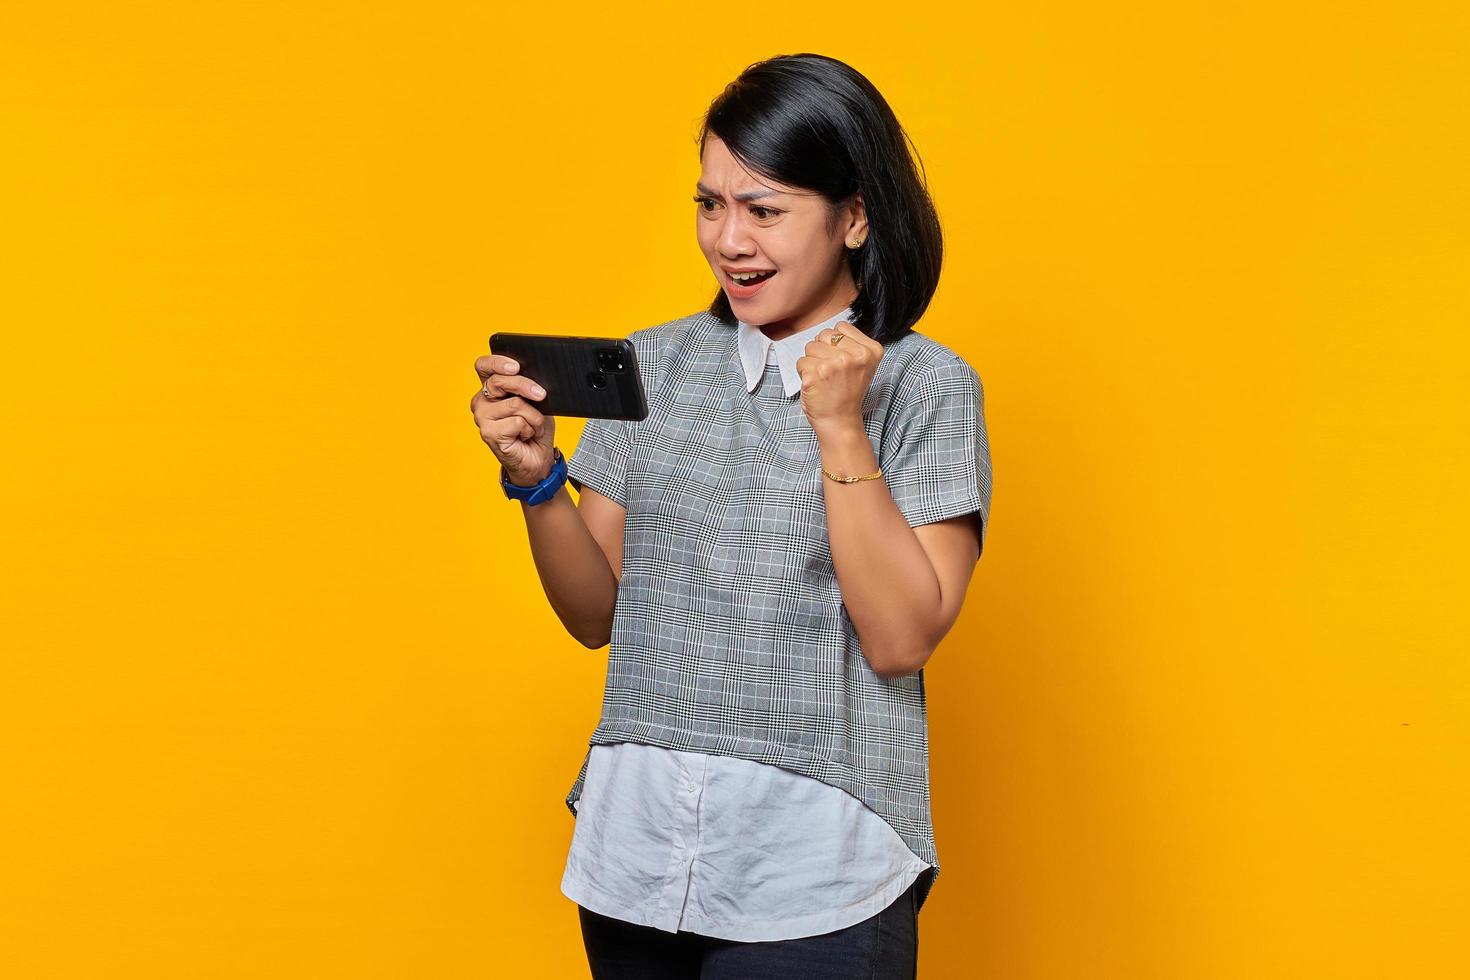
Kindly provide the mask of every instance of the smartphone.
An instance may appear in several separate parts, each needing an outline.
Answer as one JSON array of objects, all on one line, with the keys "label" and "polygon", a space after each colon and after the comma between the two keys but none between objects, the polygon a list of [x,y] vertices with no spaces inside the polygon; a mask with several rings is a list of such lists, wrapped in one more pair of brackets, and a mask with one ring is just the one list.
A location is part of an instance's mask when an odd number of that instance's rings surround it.
[{"label": "smartphone", "polygon": [[489,337],[491,353],[513,358],[520,366],[517,373],[537,382],[547,393],[543,399],[527,399],[540,412],[548,415],[640,421],[648,415],[645,393],[632,342],[627,339],[503,332],[496,332]]}]

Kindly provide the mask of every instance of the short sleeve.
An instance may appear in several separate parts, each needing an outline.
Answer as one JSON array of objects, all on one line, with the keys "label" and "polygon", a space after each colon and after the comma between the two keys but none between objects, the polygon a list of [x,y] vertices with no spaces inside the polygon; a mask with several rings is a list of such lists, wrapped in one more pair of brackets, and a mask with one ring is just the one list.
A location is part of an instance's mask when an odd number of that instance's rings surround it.
[{"label": "short sleeve", "polygon": [[886,485],[910,526],[917,526],[969,513],[979,513],[982,549],[991,495],[991,464],[983,411],[983,388],[977,373],[962,357],[952,354],[924,369],[925,374],[898,398],[892,416],[894,429],[883,441],[883,458],[880,463]]},{"label": "short sleeve", "polygon": [[629,423],[624,420],[589,418],[586,422],[574,452],[566,461],[569,478],[580,494],[584,484],[622,506],[626,506],[625,486],[627,465],[631,450]]}]

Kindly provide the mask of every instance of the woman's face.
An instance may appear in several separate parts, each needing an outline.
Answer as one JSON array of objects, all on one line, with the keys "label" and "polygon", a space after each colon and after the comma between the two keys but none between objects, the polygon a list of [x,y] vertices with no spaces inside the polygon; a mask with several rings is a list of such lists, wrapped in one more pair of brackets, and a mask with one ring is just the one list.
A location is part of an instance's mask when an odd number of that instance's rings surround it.
[{"label": "woman's face", "polygon": [[[709,133],[701,158],[701,173],[696,190],[696,225],[699,244],[739,320],[764,327],[773,340],[833,315],[856,299],[857,291],[845,258],[846,242],[866,239],[867,227],[860,194],[829,233],[827,204],[819,194],[756,177],[739,164],[721,140]],[[775,273],[747,286],[732,278],[731,271],[756,270]]]}]

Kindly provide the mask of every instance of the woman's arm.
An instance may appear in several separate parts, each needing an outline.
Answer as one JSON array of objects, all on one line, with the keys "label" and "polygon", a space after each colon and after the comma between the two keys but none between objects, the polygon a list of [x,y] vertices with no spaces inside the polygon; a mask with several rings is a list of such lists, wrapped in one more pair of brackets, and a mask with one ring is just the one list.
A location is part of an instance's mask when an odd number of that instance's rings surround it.
[{"label": "woman's arm", "polygon": [[[608,644],[621,569],[623,506],[594,492],[577,507],[563,485],[552,499],[533,505],[521,501],[534,561],[545,593],[564,626],[578,641],[594,649]],[[520,371],[520,365],[508,356],[492,354],[476,358],[475,369],[483,384],[471,400],[472,416],[485,443],[502,463],[504,478],[523,486],[533,486],[550,473],[555,455],[555,419],[535,407],[547,392]],[[605,467],[617,461],[608,457],[598,436],[607,423],[592,419],[582,441],[588,454],[601,454]],[[582,464],[580,451],[568,463],[568,473]]]},{"label": "woman's arm", "polygon": [[592,650],[609,644],[620,573],[625,509],[589,487],[584,487],[579,505],[574,503],[565,484],[553,498],[535,506],[521,502],[532,554],[542,586],[554,611],[572,636]]},{"label": "woman's arm", "polygon": [[[882,478],[845,484],[824,477],[824,494],[831,553],[845,605],[873,671],[886,678],[912,674],[922,668],[956,620],[979,555],[977,518],[968,514],[911,528]],[[828,425],[817,431],[823,467],[840,476],[872,473],[879,468],[871,442],[859,418],[846,425]]]},{"label": "woman's arm", "polygon": [[[896,399],[894,430],[884,436],[893,446],[878,478],[849,483],[824,478],[824,494],[831,551],[844,602],[871,667],[881,676],[898,677],[919,671],[956,620],[982,545],[989,495],[989,456],[983,421],[983,394],[977,373],[953,352],[919,369]],[[802,378],[802,405],[817,437],[824,469],[840,477],[871,474],[880,469],[861,409],[886,348],[844,320],[809,341],[796,366]]]}]

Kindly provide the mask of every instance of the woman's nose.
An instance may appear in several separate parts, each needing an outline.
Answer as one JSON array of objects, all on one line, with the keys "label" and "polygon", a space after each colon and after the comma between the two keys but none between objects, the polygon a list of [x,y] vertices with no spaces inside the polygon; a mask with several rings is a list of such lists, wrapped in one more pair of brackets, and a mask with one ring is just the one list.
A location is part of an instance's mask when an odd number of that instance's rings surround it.
[{"label": "woman's nose", "polygon": [[721,226],[717,241],[721,251],[727,254],[740,254],[749,250],[750,240],[747,231],[737,217],[731,217],[725,219]]}]

